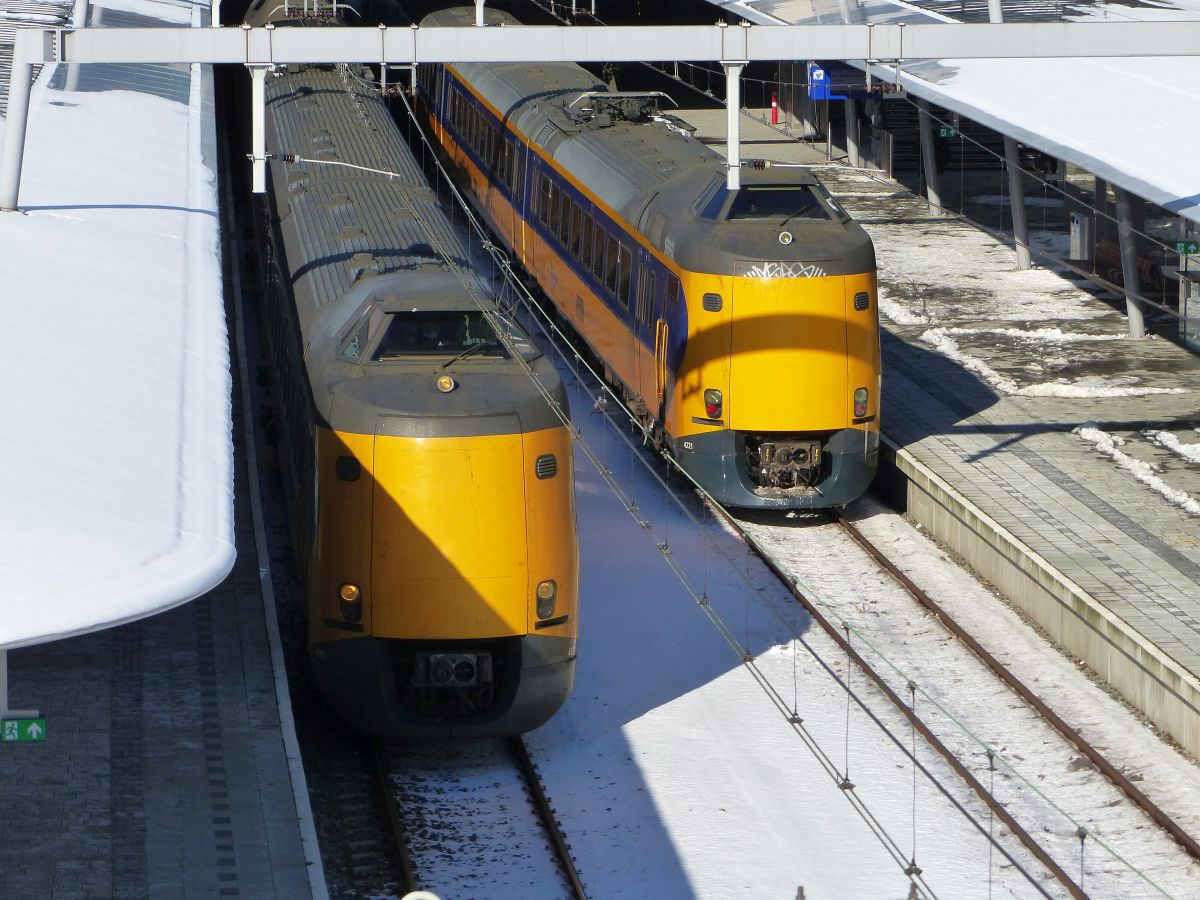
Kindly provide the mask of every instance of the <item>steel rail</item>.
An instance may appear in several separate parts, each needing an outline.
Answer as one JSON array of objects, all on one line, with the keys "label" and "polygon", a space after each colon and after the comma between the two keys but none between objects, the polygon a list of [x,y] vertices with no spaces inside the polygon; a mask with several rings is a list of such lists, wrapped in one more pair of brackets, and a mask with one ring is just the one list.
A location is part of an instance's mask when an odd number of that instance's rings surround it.
[{"label": "steel rail", "polygon": [[934,614],[945,627],[961,641],[999,678],[1031,706],[1056,730],[1069,741],[1109,780],[1176,840],[1190,856],[1200,861],[1200,844],[1156,805],[1079,733],[1064,720],[948,614],[945,609],[898,568],[840,511],[833,510],[832,515],[859,545],[924,607]]},{"label": "steel rail", "polygon": [[843,634],[799,588],[790,574],[778,564],[772,556],[764,551],[736,518],[721,505],[713,505],[714,512],[722,517],[750,549],[783,584],[823,630],[888,699],[910,724],[1003,824],[1076,900],[1087,900],[1088,896],[1083,889],[1008,811],[958,758],[895,692],[886,681],[852,645],[847,635]]},{"label": "steel rail", "polygon": [[389,777],[390,768],[386,743],[383,739],[374,739],[373,744],[373,754],[378,781],[383,797],[396,850],[403,895],[420,889],[407,839],[407,834]]},{"label": "steel rail", "polygon": [[527,785],[538,817],[550,840],[560,867],[571,888],[572,896],[578,900],[587,900],[587,895],[568,845],[542,786],[540,777],[522,738],[518,735],[509,739],[508,743],[510,751],[517,762]]}]

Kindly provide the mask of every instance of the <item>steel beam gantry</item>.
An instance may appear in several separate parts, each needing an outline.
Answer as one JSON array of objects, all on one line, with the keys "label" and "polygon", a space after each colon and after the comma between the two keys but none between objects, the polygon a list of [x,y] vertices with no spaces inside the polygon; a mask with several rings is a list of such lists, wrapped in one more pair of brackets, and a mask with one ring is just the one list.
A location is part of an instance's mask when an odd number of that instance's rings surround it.
[{"label": "steel beam gantry", "polygon": [[[239,64],[252,68],[252,90],[257,98],[266,69],[278,64],[347,62],[411,66],[422,62],[667,61],[717,61],[725,68],[730,98],[738,100],[740,71],[749,61],[816,58],[863,60],[870,64],[944,58],[1108,57],[1194,55],[1200,43],[1200,22],[1119,22],[902,25],[847,25],[730,27],[724,21],[711,26],[520,26],[507,28],[502,39],[493,28],[473,26],[434,28],[349,27],[334,29],[249,28],[88,28],[26,29],[18,31],[10,83],[9,113],[0,168],[0,210],[17,210],[32,73],[35,65],[54,63],[168,63]],[[731,112],[729,134],[729,185],[738,183],[738,118]],[[256,133],[252,157],[256,165],[255,185],[265,187],[265,150]],[[262,117],[261,104],[256,98],[254,115]]]}]

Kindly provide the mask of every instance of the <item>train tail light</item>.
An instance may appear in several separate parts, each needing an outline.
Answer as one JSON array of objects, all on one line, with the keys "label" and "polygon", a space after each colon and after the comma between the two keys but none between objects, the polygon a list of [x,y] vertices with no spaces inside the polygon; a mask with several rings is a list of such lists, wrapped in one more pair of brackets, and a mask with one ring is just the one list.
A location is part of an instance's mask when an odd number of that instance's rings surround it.
[{"label": "train tail light", "polygon": [[704,399],[706,416],[711,419],[721,419],[723,410],[723,399],[721,391],[714,389],[706,389],[704,392]]},{"label": "train tail light", "polygon": [[853,403],[854,417],[861,418],[867,415],[869,393],[867,388],[861,387],[855,390],[853,397]]},{"label": "train tail light", "polygon": [[555,608],[557,586],[555,580],[547,580],[539,583],[536,590],[536,612],[539,619],[547,619],[553,615]]}]

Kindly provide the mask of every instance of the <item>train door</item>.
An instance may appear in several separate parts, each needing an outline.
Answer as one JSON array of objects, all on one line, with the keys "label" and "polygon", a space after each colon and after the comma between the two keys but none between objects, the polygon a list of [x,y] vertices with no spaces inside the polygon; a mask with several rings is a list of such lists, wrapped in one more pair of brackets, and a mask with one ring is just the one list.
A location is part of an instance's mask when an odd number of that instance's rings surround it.
[{"label": "train door", "polygon": [[654,297],[656,284],[656,278],[649,254],[639,247],[635,296],[632,311],[632,320],[630,330],[638,375],[637,392],[644,402],[648,412],[655,414],[657,409],[656,402],[658,375]]}]

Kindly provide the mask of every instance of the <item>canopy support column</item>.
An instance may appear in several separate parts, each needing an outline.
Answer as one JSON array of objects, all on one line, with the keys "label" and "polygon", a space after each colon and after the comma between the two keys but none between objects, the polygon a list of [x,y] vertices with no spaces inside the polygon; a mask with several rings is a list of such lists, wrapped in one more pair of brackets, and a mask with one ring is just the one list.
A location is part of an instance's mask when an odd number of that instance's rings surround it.
[{"label": "canopy support column", "polygon": [[727,137],[727,187],[731,192],[740,189],[740,77],[746,63],[742,62],[723,63],[726,75]]},{"label": "canopy support column", "polygon": [[12,67],[10,74],[6,126],[4,134],[3,157],[0,161],[0,211],[18,211],[19,190],[26,136],[30,97],[33,79],[32,49],[36,41],[47,39],[46,33],[29,29],[18,29],[16,33]]},{"label": "canopy support column", "polygon": [[928,101],[918,99],[920,149],[926,188],[927,201],[935,214],[941,214],[943,210],[942,199],[940,195],[940,178],[936,165],[936,152],[934,141],[932,123]]},{"label": "canopy support column", "polygon": [[38,710],[17,710],[9,708],[8,699],[8,684],[7,649],[0,649],[0,719],[20,719],[41,718]]},{"label": "canopy support column", "polygon": [[1116,197],[1116,206],[1123,281],[1126,300],[1129,335],[1134,338],[1142,338],[1146,336],[1143,307],[1138,299],[1140,292],[1140,282],[1137,263],[1137,235],[1133,223],[1133,198],[1125,189],[1113,187]]},{"label": "canopy support column", "polygon": [[861,166],[861,159],[859,137],[859,128],[857,108],[857,101],[851,97],[844,101],[844,115],[845,121],[848,162],[851,167],[857,168]]},{"label": "canopy support column", "polygon": [[252,65],[247,67],[251,76],[252,144],[250,157],[252,164],[252,192],[258,194],[266,193],[266,157],[265,122],[265,78],[268,66]]},{"label": "canopy support column", "polygon": [[1018,146],[1015,139],[1005,136],[1004,141],[1015,244],[1019,269],[1026,270],[1031,269],[1031,261],[1023,179],[1023,174],[1019,164]]}]

